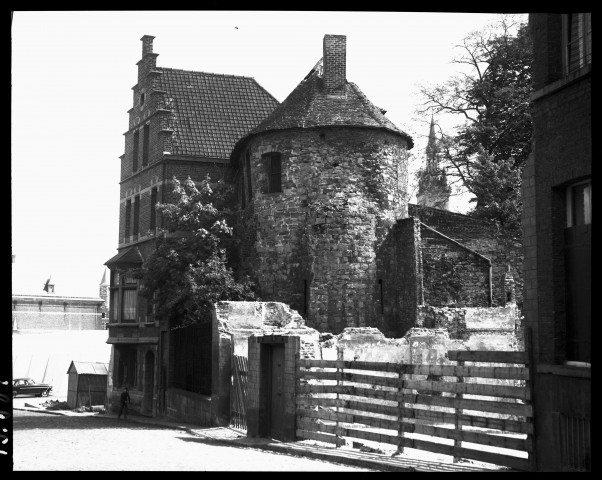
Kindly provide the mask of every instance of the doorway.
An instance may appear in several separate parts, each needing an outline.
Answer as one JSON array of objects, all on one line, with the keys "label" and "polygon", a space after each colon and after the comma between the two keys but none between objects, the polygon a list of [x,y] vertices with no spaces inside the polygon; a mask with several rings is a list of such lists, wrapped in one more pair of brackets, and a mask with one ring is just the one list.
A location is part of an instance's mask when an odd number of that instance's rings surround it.
[{"label": "doorway", "polygon": [[143,407],[143,411],[145,414],[152,415],[153,413],[153,404],[154,382],[154,366],[155,360],[153,351],[148,351],[145,356],[144,373],[144,382],[143,386],[144,390]]},{"label": "doorway", "polygon": [[265,346],[268,356],[267,389],[268,411],[268,437],[278,440],[284,440],[284,344],[280,343],[273,343]]}]

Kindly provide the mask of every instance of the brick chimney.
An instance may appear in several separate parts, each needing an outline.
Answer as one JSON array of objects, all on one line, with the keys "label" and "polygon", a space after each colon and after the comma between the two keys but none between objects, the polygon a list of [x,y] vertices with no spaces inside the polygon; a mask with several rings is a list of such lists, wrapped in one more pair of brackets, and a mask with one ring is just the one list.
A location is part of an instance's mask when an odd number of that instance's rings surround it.
[{"label": "brick chimney", "polygon": [[345,93],[346,75],[346,36],[342,35],[327,35],[324,36],[323,45],[323,82],[326,94],[335,95],[340,95]]},{"label": "brick chimney", "polygon": [[152,70],[156,67],[156,59],[158,56],[158,54],[153,53],[153,42],[154,36],[145,35],[141,38],[142,44],[142,59],[137,62],[138,68],[138,84],[141,85],[144,79],[149,73]]},{"label": "brick chimney", "polygon": [[153,51],[153,39],[156,37],[148,35],[144,35],[141,39],[142,43],[142,59],[148,53],[152,53]]}]

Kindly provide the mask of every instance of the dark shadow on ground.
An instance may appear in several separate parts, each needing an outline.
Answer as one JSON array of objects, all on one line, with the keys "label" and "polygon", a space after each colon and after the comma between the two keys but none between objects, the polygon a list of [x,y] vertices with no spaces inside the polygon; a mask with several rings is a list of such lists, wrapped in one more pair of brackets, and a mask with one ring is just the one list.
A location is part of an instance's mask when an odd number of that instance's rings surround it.
[{"label": "dark shadow on ground", "polygon": [[57,415],[51,413],[20,411],[13,411],[13,430],[41,429],[110,429],[125,428],[137,430],[154,430],[173,429],[174,426],[164,425],[147,424],[128,419],[106,418],[99,418],[101,415],[90,416],[90,415],[80,417],[74,416]]}]

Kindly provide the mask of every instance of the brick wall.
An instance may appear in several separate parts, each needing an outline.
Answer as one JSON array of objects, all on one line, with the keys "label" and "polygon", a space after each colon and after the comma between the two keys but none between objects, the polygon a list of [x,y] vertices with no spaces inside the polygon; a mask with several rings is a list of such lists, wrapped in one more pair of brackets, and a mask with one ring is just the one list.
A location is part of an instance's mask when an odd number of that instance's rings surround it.
[{"label": "brick wall", "polygon": [[335,94],[344,92],[343,88],[346,82],[346,36],[342,35],[325,35],[323,41],[323,81],[325,90],[327,94]]},{"label": "brick wall", "polygon": [[[239,218],[237,233],[242,242],[240,255],[244,270],[258,280],[262,300],[285,302],[304,315],[309,325],[321,331],[339,332],[347,326],[369,325],[376,321],[375,302],[380,299],[376,275],[376,253],[395,220],[407,216],[405,203],[407,178],[406,142],[398,136],[384,131],[365,129],[330,128],[267,133],[250,141],[253,200]],[[264,193],[267,183],[266,160],[262,154],[279,151],[282,155],[282,193]]]}]

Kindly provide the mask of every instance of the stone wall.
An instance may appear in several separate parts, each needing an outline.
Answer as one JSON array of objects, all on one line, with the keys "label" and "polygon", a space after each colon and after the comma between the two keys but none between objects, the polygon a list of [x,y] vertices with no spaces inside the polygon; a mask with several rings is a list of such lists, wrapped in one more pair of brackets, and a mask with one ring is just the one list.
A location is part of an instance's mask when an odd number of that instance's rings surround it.
[{"label": "stone wall", "polygon": [[[240,255],[244,272],[256,278],[262,299],[287,303],[303,314],[309,325],[321,331],[340,332],[346,327],[373,325],[376,319],[375,303],[380,300],[376,271],[376,253],[396,220],[407,216],[406,203],[407,172],[406,141],[397,135],[382,130],[358,128],[320,128],[267,133],[249,140],[252,200],[239,217],[236,233],[242,242]],[[267,165],[263,155],[272,152],[280,152],[282,160],[282,192],[266,193]]]},{"label": "stone wall", "polygon": [[502,306],[507,303],[505,290],[506,282],[507,267],[511,266],[509,272],[513,277],[515,284],[515,303],[522,310],[523,266],[523,246],[521,238],[514,238],[506,236],[494,223],[465,215],[433,208],[409,204],[408,209],[409,215],[418,218],[422,223],[487,258],[492,262],[492,274],[493,306]]}]

